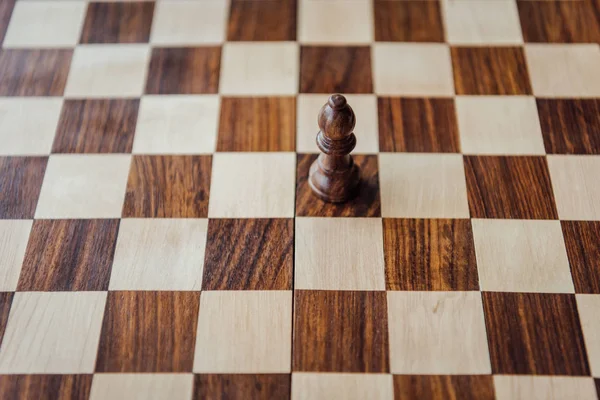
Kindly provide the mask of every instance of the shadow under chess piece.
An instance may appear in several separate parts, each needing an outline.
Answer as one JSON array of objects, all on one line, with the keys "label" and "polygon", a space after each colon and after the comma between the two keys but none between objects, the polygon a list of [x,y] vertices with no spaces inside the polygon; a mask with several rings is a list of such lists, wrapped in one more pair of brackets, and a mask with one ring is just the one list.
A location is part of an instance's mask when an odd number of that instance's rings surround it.
[{"label": "shadow under chess piece", "polygon": [[355,115],[352,109],[347,103],[345,97],[339,94],[333,94],[321,109],[318,116],[318,123],[320,130],[317,135],[316,141],[317,145],[322,152],[312,165],[309,171],[308,183],[315,194],[325,201],[338,203],[348,201],[357,194],[360,180],[359,169],[349,154],[354,148],[356,144],[356,138],[353,132],[355,125]]}]

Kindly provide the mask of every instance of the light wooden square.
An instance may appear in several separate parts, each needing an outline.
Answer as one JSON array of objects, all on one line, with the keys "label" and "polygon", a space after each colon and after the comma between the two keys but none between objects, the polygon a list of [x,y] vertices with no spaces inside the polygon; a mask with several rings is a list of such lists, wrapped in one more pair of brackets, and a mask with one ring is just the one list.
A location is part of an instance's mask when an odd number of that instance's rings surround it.
[{"label": "light wooden square", "polygon": [[490,374],[491,369],[481,296],[479,292],[415,292],[387,291],[391,373],[397,374]]},{"label": "light wooden square", "polygon": [[144,154],[210,154],[215,151],[219,113],[219,97],[211,95],[191,96],[144,96],[141,100],[133,148],[133,153]]},{"label": "light wooden square", "polygon": [[0,220],[0,291],[15,291],[16,289],[25,254],[32,225],[32,220]]},{"label": "light wooden square", "polygon": [[292,291],[206,291],[201,294],[194,362],[194,372],[207,373],[289,373],[291,364],[292,302]]},{"label": "light wooden square", "polygon": [[295,251],[295,288],[300,289],[325,290],[385,290],[385,271],[383,253],[383,241],[382,222],[380,218],[296,218]]},{"label": "light wooden square", "polygon": [[471,44],[500,45],[519,44],[523,42],[517,4],[513,1],[488,1],[484,0],[466,1],[455,1],[447,0],[441,2],[445,22],[447,41],[452,44]]},{"label": "light wooden square", "polygon": [[35,215],[36,218],[120,218],[125,192],[131,157],[127,155],[106,154],[108,155],[54,155],[50,156],[46,170]]},{"label": "light wooden square", "polygon": [[120,224],[109,288],[111,290],[200,290],[201,286],[208,221],[207,219],[123,219]]},{"label": "light wooden square", "polygon": [[150,39],[151,43],[157,45],[172,45],[179,46],[201,44],[219,44],[225,40],[225,35],[229,2],[220,0],[210,1],[199,1],[186,0],[174,2],[157,2],[155,8]]},{"label": "light wooden square", "polygon": [[261,43],[251,42],[233,43],[229,42],[223,46],[221,64],[220,87],[220,93],[228,95],[295,95],[298,90],[299,68],[299,51],[297,43],[291,42],[283,42]]},{"label": "light wooden square", "polygon": [[490,219],[472,219],[472,225],[480,285],[481,289],[487,291],[512,292],[574,293],[574,289],[561,228],[559,221],[543,220],[512,220]]},{"label": "light wooden square", "polygon": [[4,48],[27,48],[62,47],[75,46],[78,41],[87,5],[85,2],[63,1],[32,1],[24,2],[20,1],[15,4],[11,19],[3,44]]},{"label": "light wooden square", "polygon": [[74,52],[70,70],[65,89],[65,97],[71,97],[101,98],[106,97],[139,97],[143,93],[149,57],[149,46],[141,44],[119,44],[117,45],[85,45],[77,46]]},{"label": "light wooden square", "polygon": [[581,325],[583,331],[584,339],[590,365],[592,376],[600,378],[600,318],[597,317],[600,313],[600,294],[577,294],[576,297]]},{"label": "light wooden square", "polygon": [[50,154],[52,145],[60,115],[63,100],[59,98],[40,98],[6,97],[0,99],[0,143],[0,155],[45,155]]},{"label": "light wooden square", "polygon": [[497,154],[501,155],[510,154],[521,155],[530,154],[545,154],[545,151],[535,98],[522,96],[458,96],[455,101],[460,135],[461,149],[464,154]]},{"label": "light wooden square", "polygon": [[0,373],[21,374],[44,373],[92,373],[94,369],[107,292],[56,292],[52,293],[34,292],[17,292],[13,300],[0,352]]},{"label": "light wooden square", "polygon": [[213,160],[208,217],[235,218],[290,218],[294,216],[296,162],[294,153],[215,153]]},{"label": "light wooden square", "polygon": [[463,164],[461,155],[454,154],[380,153],[379,158],[379,169],[382,209],[382,217],[433,218],[469,218],[466,183]]},{"label": "light wooden square", "polygon": [[382,95],[427,96],[454,96],[454,84],[450,53],[448,45],[429,43],[424,44],[404,43],[375,43],[372,48],[374,81],[375,93]]},{"label": "light wooden square", "polygon": [[534,95],[548,97],[600,97],[600,76],[598,72],[600,68],[600,50],[597,44],[526,44],[525,52]]},{"label": "light wooden square", "polygon": [[394,392],[392,375],[388,374],[383,374],[331,373],[294,373],[292,376],[292,389],[291,400],[327,400],[334,399],[357,400],[369,399],[374,400],[392,400],[394,397]]},{"label": "light wooden square", "polygon": [[94,375],[90,393],[90,400],[157,400],[161,399],[180,400],[189,400],[192,396],[194,380],[193,374],[186,374],[182,373],[174,374],[167,374],[163,373],[159,374],[137,374],[133,373],[123,374],[104,373]]},{"label": "light wooden square", "polygon": [[600,156],[551,155],[547,157],[548,164],[559,218],[565,220],[600,220],[600,186],[597,179],[600,174]]},{"label": "light wooden square", "polygon": [[[373,95],[351,94],[345,96],[349,104],[356,114],[356,126],[354,130],[357,140],[357,144],[352,154],[373,154],[379,152],[377,102],[377,98]],[[302,94],[297,97],[297,135],[296,148],[298,153],[318,153],[319,149],[316,145],[316,136],[319,130],[317,118],[320,109],[328,101],[329,94]]]},{"label": "light wooden square", "polygon": [[593,379],[588,377],[554,376],[522,376],[494,375],[494,381],[495,391],[497,400],[532,400],[565,399],[592,400],[596,400],[596,392]]},{"label": "light wooden square", "polygon": [[303,43],[320,44],[366,44],[373,41],[373,12],[371,3],[359,0],[330,0],[328,1],[300,1],[299,10],[299,41]]}]

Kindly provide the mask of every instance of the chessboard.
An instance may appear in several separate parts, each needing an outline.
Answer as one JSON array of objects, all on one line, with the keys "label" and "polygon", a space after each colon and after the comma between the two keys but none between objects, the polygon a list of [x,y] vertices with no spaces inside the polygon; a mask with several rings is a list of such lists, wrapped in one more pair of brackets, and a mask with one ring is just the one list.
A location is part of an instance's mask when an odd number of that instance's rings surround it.
[{"label": "chessboard", "polygon": [[[478,399],[597,399],[600,381],[600,0],[163,0],[151,1],[1,0],[0,9],[0,399]],[[316,158],[317,113],[331,93],[344,93],[356,115],[354,162],[360,167],[362,180],[358,196],[345,204],[326,204],[313,195],[307,181],[309,167]]]}]

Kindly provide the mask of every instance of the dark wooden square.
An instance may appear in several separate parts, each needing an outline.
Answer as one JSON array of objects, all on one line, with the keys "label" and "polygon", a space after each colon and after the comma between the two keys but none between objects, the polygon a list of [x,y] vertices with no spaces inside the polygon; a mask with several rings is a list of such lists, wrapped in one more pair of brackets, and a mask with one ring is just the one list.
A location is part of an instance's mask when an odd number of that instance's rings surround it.
[{"label": "dark wooden square", "polygon": [[296,16],[297,6],[296,0],[232,0],[230,6],[230,10],[227,37],[227,41],[296,41],[296,28],[297,20]]},{"label": "dark wooden square", "polygon": [[89,397],[93,378],[93,374],[79,375],[70,375],[49,374],[45,375],[0,375],[0,398],[5,399],[39,400],[62,399],[88,399]]},{"label": "dark wooden square", "polygon": [[456,290],[464,291],[469,290],[479,290],[477,268],[471,223],[469,219],[399,219],[383,218],[384,253],[387,290],[445,291]]},{"label": "dark wooden square", "polygon": [[346,46],[302,46],[300,58],[300,93],[373,93],[371,63],[371,52],[369,46],[358,46],[354,47]]},{"label": "dark wooden square", "polygon": [[384,373],[389,372],[389,354],[386,292],[369,291],[318,291],[296,290],[295,295],[293,349],[293,371],[334,372],[351,372]]},{"label": "dark wooden square", "polygon": [[274,399],[281,400],[289,399],[291,390],[291,374],[201,374],[194,377],[194,387],[193,400],[202,400],[206,399],[217,400],[233,400],[237,399],[270,400]]},{"label": "dark wooden square", "polygon": [[353,155],[354,161],[360,170],[361,180],[357,196],[345,203],[332,203],[324,202],[313,193],[308,183],[308,176],[310,167],[317,158],[318,154],[297,154],[296,206],[296,216],[342,217],[381,217],[381,212],[379,178],[378,173],[378,161],[376,155]]},{"label": "dark wooden square", "polygon": [[65,100],[62,109],[53,145],[52,152],[57,153],[131,153],[138,114],[139,100],[113,99],[100,99],[96,100],[88,99],[86,100]]},{"label": "dark wooden square", "polygon": [[149,42],[150,33],[153,17],[155,3],[152,1],[140,1],[138,2],[93,2],[89,3],[80,39],[80,43],[145,43]]},{"label": "dark wooden square", "polygon": [[575,296],[571,294],[483,292],[483,301],[492,369],[494,374],[574,375],[590,375],[583,337],[578,314]]},{"label": "dark wooden square", "polygon": [[479,400],[494,400],[495,398],[493,379],[491,375],[394,375],[394,388],[395,400],[444,399]]},{"label": "dark wooden square", "polygon": [[89,219],[91,220],[36,220],[33,224],[22,268],[17,291],[107,291],[108,287],[119,225],[119,220]]},{"label": "dark wooden square", "polygon": [[200,292],[166,291],[109,291],[101,333],[96,366],[96,372],[192,372]]},{"label": "dark wooden square", "polygon": [[401,98],[379,97],[378,103],[379,146],[381,152],[460,152],[458,128],[455,107],[453,99],[430,98]]},{"label": "dark wooden square", "polygon": [[600,100],[596,99],[537,99],[537,106],[546,152],[552,154],[600,154]]},{"label": "dark wooden square", "polygon": [[0,157],[0,219],[32,219],[34,216],[46,168],[48,157]]},{"label": "dark wooden square", "polygon": [[208,207],[212,162],[212,156],[178,156],[140,155],[133,158],[128,180],[122,217],[173,218],[206,218],[208,214]]},{"label": "dark wooden square", "polygon": [[442,22],[439,2],[435,1],[409,0],[400,1],[380,0],[374,0],[374,15],[375,37],[375,41],[394,42],[444,42],[444,31]]},{"label": "dark wooden square", "polygon": [[574,285],[577,293],[600,294],[600,221],[561,221],[562,229]]},{"label": "dark wooden square", "polygon": [[546,159],[542,156],[464,156],[464,161],[470,212],[472,218],[505,218],[528,219],[558,219],[556,207]]},{"label": "dark wooden square", "polygon": [[[14,292],[0,292],[0,346],[2,343],[3,337],[6,327],[12,302],[14,296]],[[0,385],[0,394],[1,390],[2,385]]]},{"label": "dark wooden square", "polygon": [[292,290],[294,230],[293,219],[209,219],[203,274],[202,290]]},{"label": "dark wooden square", "polygon": [[218,90],[220,68],[221,48],[218,46],[208,47],[154,48],[152,51],[146,86],[146,94],[216,94]]},{"label": "dark wooden square", "polygon": [[0,46],[4,39],[12,14],[14,7],[16,3],[16,0],[4,0],[0,2]]},{"label": "dark wooden square", "polygon": [[525,42],[539,42],[570,43],[574,42],[591,43],[600,43],[600,3],[595,4],[591,1],[517,1],[523,35]]},{"label": "dark wooden square", "polygon": [[223,97],[221,101],[219,131],[217,142],[217,151],[230,152],[240,151],[244,152],[253,151],[263,152],[270,151],[295,151],[296,121],[296,104],[295,97]]},{"label": "dark wooden square", "polygon": [[0,49],[0,96],[62,96],[65,88],[70,67],[73,51],[64,49],[29,50],[25,49]]},{"label": "dark wooden square", "polygon": [[522,47],[453,47],[451,50],[453,66],[455,89],[457,94],[462,95],[524,95],[532,93],[531,85]]}]

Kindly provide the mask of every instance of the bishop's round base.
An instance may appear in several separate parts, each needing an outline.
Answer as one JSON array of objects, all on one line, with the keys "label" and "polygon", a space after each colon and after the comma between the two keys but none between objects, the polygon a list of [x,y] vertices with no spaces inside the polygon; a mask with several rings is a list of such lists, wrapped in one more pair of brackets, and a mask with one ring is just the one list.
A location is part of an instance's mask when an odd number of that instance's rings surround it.
[{"label": "bishop's round base", "polygon": [[350,200],[356,196],[358,192],[360,180],[360,175],[358,167],[354,164],[346,171],[336,171],[332,173],[328,173],[320,167],[317,159],[310,167],[308,182],[314,194],[326,202],[341,203]]}]

